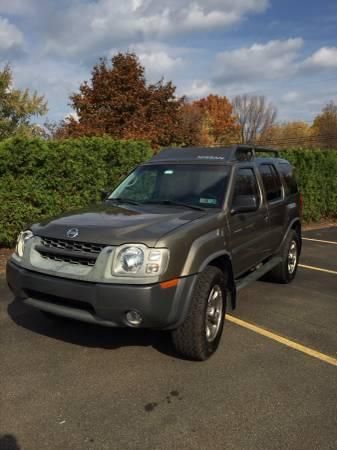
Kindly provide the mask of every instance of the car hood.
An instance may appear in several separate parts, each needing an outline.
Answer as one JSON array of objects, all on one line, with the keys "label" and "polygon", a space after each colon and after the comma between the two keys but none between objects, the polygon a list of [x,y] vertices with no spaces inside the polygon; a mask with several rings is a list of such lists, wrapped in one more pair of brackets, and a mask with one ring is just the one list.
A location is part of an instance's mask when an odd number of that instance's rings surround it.
[{"label": "car hood", "polygon": [[168,233],[184,225],[205,215],[203,211],[194,211],[172,206],[149,205],[137,206],[120,206],[104,204],[76,211],[36,224],[31,227],[34,234],[38,236],[62,239],[68,239],[67,232],[72,228],[78,229],[78,235],[70,240],[75,241],[111,245],[121,245],[127,243],[143,243],[153,248],[159,239]]}]

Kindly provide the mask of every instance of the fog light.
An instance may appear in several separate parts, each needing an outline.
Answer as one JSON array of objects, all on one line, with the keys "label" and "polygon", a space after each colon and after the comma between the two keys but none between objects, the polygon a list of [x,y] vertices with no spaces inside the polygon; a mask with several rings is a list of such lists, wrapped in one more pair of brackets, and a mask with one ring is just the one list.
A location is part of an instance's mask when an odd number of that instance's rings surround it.
[{"label": "fog light", "polygon": [[136,311],[130,311],[126,313],[126,319],[129,324],[133,326],[139,326],[142,322],[142,316]]}]

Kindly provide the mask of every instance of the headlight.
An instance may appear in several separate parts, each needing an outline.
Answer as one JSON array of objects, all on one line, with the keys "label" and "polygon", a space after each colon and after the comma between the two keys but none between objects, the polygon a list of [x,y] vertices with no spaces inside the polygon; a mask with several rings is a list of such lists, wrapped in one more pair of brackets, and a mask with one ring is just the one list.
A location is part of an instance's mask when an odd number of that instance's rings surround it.
[{"label": "headlight", "polygon": [[25,244],[27,240],[33,237],[33,235],[32,231],[28,230],[20,233],[17,240],[15,251],[16,253],[20,258],[23,257],[24,252]]},{"label": "headlight", "polygon": [[167,268],[169,253],[168,249],[150,249],[143,245],[125,245],[117,249],[115,256],[112,269],[112,274],[120,276],[134,276],[138,277],[157,276],[163,273]]},{"label": "headlight", "polygon": [[144,252],[140,248],[136,247],[127,247],[119,252],[117,259],[117,272],[137,273],[143,265],[144,261]]}]

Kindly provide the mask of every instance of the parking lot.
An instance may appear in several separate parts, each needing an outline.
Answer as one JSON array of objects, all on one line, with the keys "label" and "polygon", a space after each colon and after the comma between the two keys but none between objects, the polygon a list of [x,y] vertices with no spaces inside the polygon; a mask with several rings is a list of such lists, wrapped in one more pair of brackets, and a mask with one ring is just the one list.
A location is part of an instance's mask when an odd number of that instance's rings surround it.
[{"label": "parking lot", "polygon": [[4,276],[0,277],[0,449],[48,450],[120,449],[337,449],[337,227],[304,232],[303,252],[296,280],[292,285],[277,285],[261,281],[240,292],[236,312],[230,312],[218,352],[208,362],[198,363],[181,360],[174,355],[168,335],[144,330],[108,329],[70,321],[61,325],[47,320],[38,312],[14,300],[7,287]]}]

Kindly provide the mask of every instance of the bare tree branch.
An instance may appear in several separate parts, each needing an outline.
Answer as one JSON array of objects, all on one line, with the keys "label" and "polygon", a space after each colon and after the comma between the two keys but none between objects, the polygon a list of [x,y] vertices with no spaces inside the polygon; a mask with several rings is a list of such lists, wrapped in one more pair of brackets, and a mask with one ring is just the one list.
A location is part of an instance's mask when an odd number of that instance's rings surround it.
[{"label": "bare tree branch", "polygon": [[276,107],[270,103],[268,104],[264,96],[250,96],[246,94],[242,95],[234,96],[232,103],[234,113],[240,126],[240,131],[241,143],[246,144],[246,143],[253,144],[255,143],[259,135],[265,133],[267,129],[273,125],[276,119],[277,113]]}]

